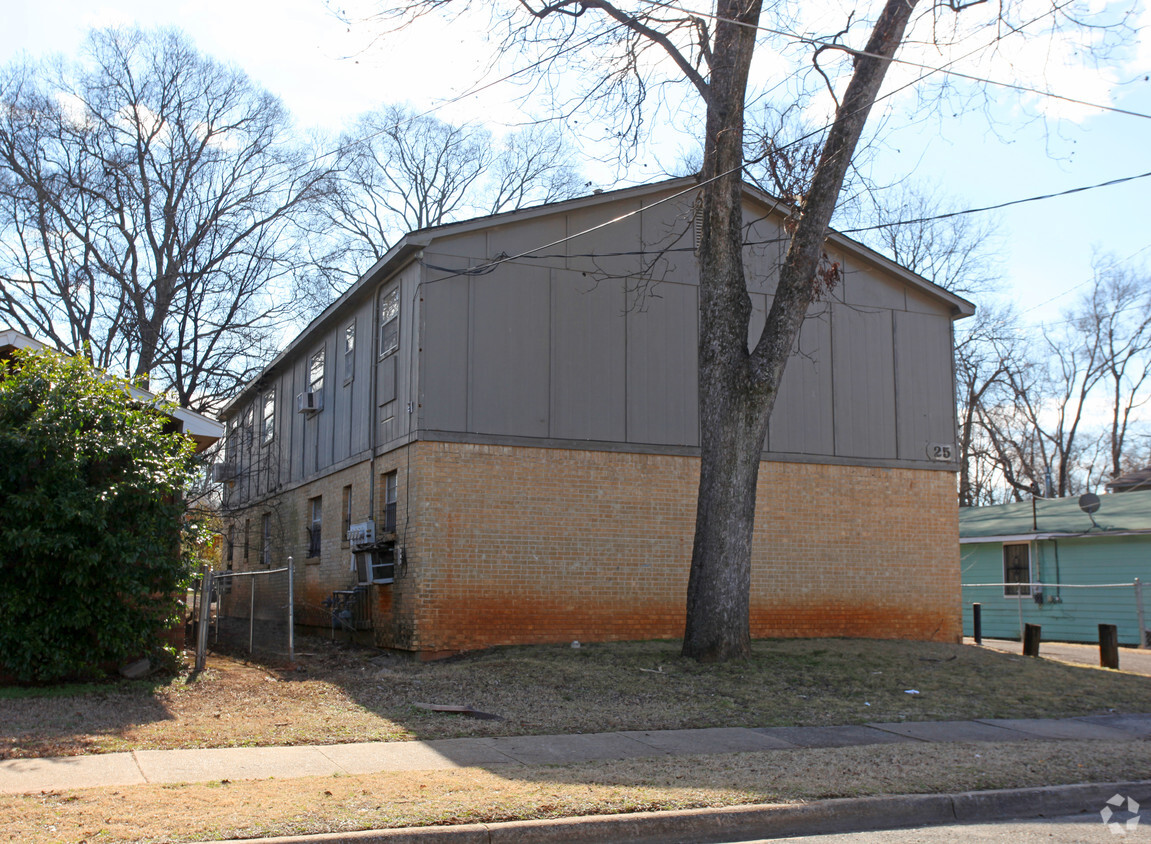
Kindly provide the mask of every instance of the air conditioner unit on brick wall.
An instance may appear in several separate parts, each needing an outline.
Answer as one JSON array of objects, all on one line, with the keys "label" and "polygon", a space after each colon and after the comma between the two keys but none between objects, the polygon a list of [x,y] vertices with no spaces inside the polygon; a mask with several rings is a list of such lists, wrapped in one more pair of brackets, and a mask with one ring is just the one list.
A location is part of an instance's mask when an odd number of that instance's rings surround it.
[{"label": "air conditioner unit on brick wall", "polygon": [[312,413],[317,412],[323,409],[323,393],[309,391],[301,393],[297,397],[297,411],[300,413]]}]

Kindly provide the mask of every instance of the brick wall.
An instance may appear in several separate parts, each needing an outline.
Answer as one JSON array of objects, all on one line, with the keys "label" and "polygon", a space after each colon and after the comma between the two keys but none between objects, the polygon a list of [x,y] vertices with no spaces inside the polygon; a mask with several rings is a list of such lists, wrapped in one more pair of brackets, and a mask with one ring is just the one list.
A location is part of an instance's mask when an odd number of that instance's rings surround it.
[{"label": "brick wall", "polygon": [[[343,487],[353,487],[353,523],[372,517],[382,530],[383,477],[394,470],[398,475],[397,538],[406,555],[393,584],[372,587],[373,638],[378,646],[436,653],[512,643],[635,639],[682,636],[698,471],[697,458],[540,448],[422,442],[376,459],[374,475],[367,460],[235,514],[240,526],[246,516],[257,534],[261,512],[274,513],[273,568],[292,554],[296,560],[298,618],[302,624],[328,624],[323,598],[355,584],[343,531]],[[752,632],[754,636],[855,636],[957,641],[961,627],[955,476],[947,472],[766,462],[761,468],[753,565]],[[308,502],[323,497],[322,554],[307,558]],[[368,483],[376,484],[375,512],[368,511]],[[258,562],[259,545],[254,536],[251,557]],[[236,568],[243,568],[237,543]]]},{"label": "brick wall", "polygon": [[[686,584],[693,530],[698,458],[447,443],[421,443],[414,447],[413,512],[404,612],[411,615],[406,646],[422,651],[445,651],[508,643],[672,637],[682,635]],[[753,567],[752,632],[754,636],[857,636],[957,641],[961,631],[955,476],[947,472],[766,462],[761,469]]]}]

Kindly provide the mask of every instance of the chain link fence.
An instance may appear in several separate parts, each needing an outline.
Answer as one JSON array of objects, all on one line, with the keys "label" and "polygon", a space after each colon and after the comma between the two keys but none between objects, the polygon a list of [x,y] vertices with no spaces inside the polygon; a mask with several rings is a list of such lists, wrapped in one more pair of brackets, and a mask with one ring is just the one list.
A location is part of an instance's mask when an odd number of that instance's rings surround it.
[{"label": "chain link fence", "polygon": [[1004,583],[962,583],[965,636],[974,635],[972,604],[981,604],[982,636],[989,638],[1022,639],[1025,624],[1041,625],[1043,640],[1093,643],[1098,641],[1098,624],[1117,625],[1119,641],[1123,645],[1143,648],[1149,645],[1142,581],[1137,579],[1132,582],[1096,584]]},{"label": "chain link fence", "polygon": [[196,669],[203,670],[208,649],[218,647],[231,651],[285,659],[290,662],[295,661],[293,560],[290,556],[285,567],[265,570],[204,572],[195,591],[196,647]]}]

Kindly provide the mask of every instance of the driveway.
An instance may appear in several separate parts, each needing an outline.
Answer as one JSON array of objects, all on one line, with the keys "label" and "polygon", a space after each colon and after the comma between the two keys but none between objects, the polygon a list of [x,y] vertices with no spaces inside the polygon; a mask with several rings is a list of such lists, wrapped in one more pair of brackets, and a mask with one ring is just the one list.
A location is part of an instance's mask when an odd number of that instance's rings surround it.
[{"label": "driveway", "polygon": [[[1100,662],[1098,645],[1042,641],[1039,650],[1040,657],[1078,664],[1098,667]],[[1139,674],[1151,677],[1151,650],[1130,648],[1120,648],[1119,660],[1120,670]],[[1007,653],[1022,654],[1022,644],[1018,641],[983,638],[982,647]],[[964,644],[974,646],[974,638],[964,638]]]}]

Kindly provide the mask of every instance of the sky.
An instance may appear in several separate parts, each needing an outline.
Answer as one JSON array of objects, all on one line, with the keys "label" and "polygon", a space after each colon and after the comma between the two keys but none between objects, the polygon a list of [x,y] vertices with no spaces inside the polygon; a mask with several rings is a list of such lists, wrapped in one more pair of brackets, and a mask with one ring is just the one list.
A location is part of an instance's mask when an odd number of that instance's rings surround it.
[{"label": "sky", "polygon": [[[335,134],[357,115],[386,103],[407,101],[421,109],[440,105],[468,90],[481,78],[490,47],[467,22],[451,26],[435,22],[381,38],[371,24],[346,25],[321,0],[105,0],[48,0],[9,4],[0,33],[0,65],[21,56],[76,55],[89,27],[116,24],[179,27],[203,53],[240,66],[251,78],[283,99],[301,128],[315,127]],[[1151,172],[1151,119],[1097,110],[994,86],[984,100],[952,110],[953,103],[917,99],[913,88],[891,99],[890,127],[872,164],[872,177],[883,184],[909,178],[944,194],[955,208],[978,208]],[[998,267],[1003,277],[1002,292],[1030,320],[1054,325],[1090,281],[1093,253],[1109,253],[1135,266],[1151,267],[1151,217],[1146,206],[1151,177],[993,212],[990,218],[999,237]],[[1091,66],[1092,43],[1014,46],[989,59],[955,67],[997,80],[1013,79],[1067,96],[1151,115],[1151,39],[1141,30],[1135,33],[1122,63],[1098,68]],[[520,89],[505,83],[436,111],[445,120],[488,120],[496,131],[521,119]],[[690,125],[668,130],[629,175],[636,182],[675,163],[676,151],[691,144]],[[834,32],[836,15],[847,16],[845,0],[801,4],[807,17],[798,22]],[[931,65],[942,61],[937,51],[912,46],[899,55]],[[588,174],[597,187],[610,188],[614,174],[589,164]],[[765,51],[752,73],[768,76],[779,58]],[[913,69],[902,67],[892,75],[893,84],[911,76]],[[1145,5],[1134,20],[1151,22]]]}]

